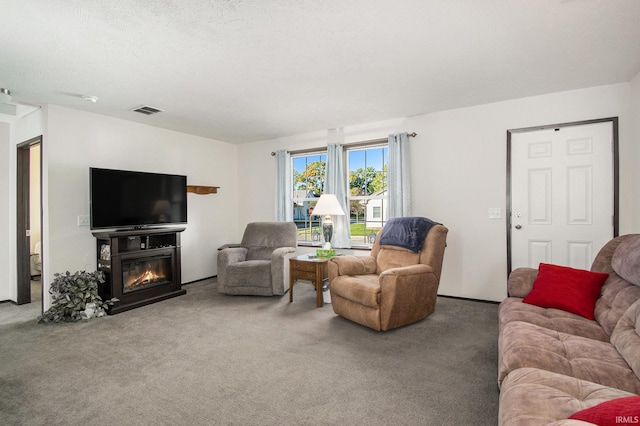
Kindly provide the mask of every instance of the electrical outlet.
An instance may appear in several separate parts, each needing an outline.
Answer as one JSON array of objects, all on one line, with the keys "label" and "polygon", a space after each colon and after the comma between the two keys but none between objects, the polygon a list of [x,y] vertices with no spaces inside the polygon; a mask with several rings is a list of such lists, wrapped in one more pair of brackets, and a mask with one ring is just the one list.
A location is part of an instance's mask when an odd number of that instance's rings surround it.
[{"label": "electrical outlet", "polygon": [[77,218],[77,226],[81,227],[84,226],[89,226],[90,224],[89,216],[87,215],[78,215]]},{"label": "electrical outlet", "polygon": [[490,208],[489,211],[489,218],[492,219],[500,219],[501,217],[501,208]]}]

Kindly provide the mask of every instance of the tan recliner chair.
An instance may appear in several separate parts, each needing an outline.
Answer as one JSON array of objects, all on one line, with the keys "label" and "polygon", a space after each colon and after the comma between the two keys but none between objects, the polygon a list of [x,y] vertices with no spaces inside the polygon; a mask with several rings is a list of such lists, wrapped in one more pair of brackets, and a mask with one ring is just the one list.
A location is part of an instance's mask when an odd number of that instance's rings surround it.
[{"label": "tan recliner chair", "polygon": [[[434,223],[425,218],[395,218],[389,220],[377,238],[370,256],[340,256],[332,258],[328,264],[330,285],[331,302],[335,313],[350,320],[379,331],[385,331],[422,320],[434,312],[442,267],[448,229],[443,225]],[[418,252],[394,245],[380,244],[387,242],[384,237],[388,226],[397,226],[396,220],[423,219],[430,222],[430,228]]]}]

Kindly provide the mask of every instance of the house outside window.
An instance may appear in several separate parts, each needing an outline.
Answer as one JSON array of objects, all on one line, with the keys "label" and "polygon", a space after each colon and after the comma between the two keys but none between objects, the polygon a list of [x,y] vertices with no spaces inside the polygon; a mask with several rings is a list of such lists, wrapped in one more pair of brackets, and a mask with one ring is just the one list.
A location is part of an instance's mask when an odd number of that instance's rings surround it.
[{"label": "house outside window", "polygon": [[352,246],[370,246],[386,221],[387,217],[387,178],[388,156],[388,145],[386,143],[377,145],[361,146],[356,148],[346,149],[346,166],[348,173],[348,202],[350,210],[351,236]]},{"label": "house outside window", "polygon": [[324,189],[326,166],[326,151],[317,151],[319,152],[292,155],[291,160],[292,164],[293,200],[293,217],[298,229],[298,242],[309,243],[319,242],[321,231],[320,217],[316,216],[312,216],[312,211]]}]

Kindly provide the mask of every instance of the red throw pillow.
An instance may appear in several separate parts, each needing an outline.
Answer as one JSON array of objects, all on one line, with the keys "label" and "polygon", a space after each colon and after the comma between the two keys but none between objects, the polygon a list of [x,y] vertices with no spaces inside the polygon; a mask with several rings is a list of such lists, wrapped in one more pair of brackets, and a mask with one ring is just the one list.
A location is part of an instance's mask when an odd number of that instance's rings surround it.
[{"label": "red throw pillow", "polygon": [[592,407],[577,412],[570,416],[569,419],[580,420],[603,426],[618,426],[628,424],[640,424],[640,396],[632,396],[619,398],[604,402]]},{"label": "red throw pillow", "polygon": [[569,267],[540,263],[537,277],[533,284],[531,292],[524,298],[523,302],[546,308],[554,308],[564,310],[593,320],[596,301],[600,294],[601,288],[609,274],[576,269]]}]

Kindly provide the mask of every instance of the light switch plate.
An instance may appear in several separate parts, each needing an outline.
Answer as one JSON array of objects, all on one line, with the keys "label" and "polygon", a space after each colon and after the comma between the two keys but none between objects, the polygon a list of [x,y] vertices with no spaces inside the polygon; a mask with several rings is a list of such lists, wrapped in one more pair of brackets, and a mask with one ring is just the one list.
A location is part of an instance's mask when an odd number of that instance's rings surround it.
[{"label": "light switch plate", "polygon": [[77,226],[81,227],[84,226],[89,226],[90,224],[89,216],[87,215],[78,215],[77,218]]},{"label": "light switch plate", "polygon": [[490,208],[489,211],[489,218],[492,219],[500,219],[502,215],[501,212],[501,208]]}]

